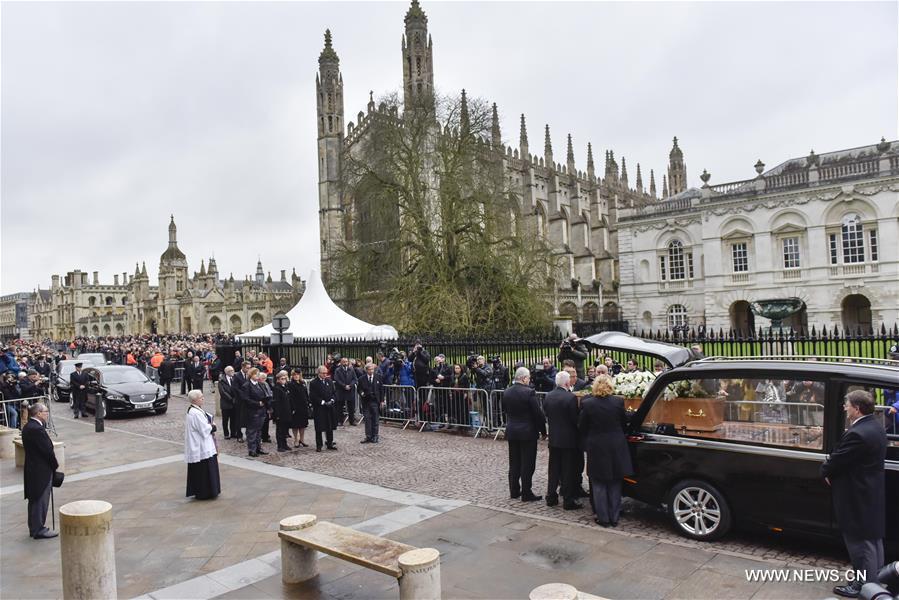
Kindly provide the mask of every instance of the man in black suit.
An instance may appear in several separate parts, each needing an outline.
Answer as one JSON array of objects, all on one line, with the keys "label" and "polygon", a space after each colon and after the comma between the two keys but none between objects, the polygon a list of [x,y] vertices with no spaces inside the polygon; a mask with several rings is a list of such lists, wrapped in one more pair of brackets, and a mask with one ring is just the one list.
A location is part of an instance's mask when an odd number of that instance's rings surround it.
[{"label": "man in black suit", "polygon": [[222,419],[222,427],[224,438],[229,439],[232,437],[237,438],[240,430],[235,417],[235,407],[240,401],[233,367],[229,365],[225,369],[219,380],[220,404]]},{"label": "man in black suit", "polygon": [[556,388],[544,397],[543,408],[548,422],[549,452],[547,502],[548,507],[558,505],[558,490],[561,482],[561,492],[564,510],[573,510],[583,507],[574,500],[579,496],[579,481],[576,475],[578,444],[579,439],[577,426],[578,414],[578,399],[570,390],[570,374],[566,371],[561,371],[556,376]]},{"label": "man in black suit", "polygon": [[205,366],[201,363],[199,355],[195,355],[192,360],[185,369],[185,377],[188,381],[190,385],[190,389],[197,389],[202,390],[205,373]]},{"label": "man in black suit", "polygon": [[175,361],[176,357],[172,354],[165,357],[159,367],[158,372],[160,384],[165,387],[167,396],[171,397],[171,383],[174,378],[175,372]]},{"label": "man in black suit", "polygon": [[546,437],[545,418],[539,406],[534,389],[529,387],[530,373],[527,368],[521,367],[516,370],[513,384],[505,390],[502,402],[506,418],[506,437],[509,448],[509,485],[511,498],[520,498],[525,502],[541,500],[541,496],[534,495],[531,488],[536,459],[538,435]]},{"label": "man in black suit", "polygon": [[[883,539],[885,532],[885,475],[884,466],[887,444],[886,434],[881,423],[873,418],[874,404],[872,395],[864,390],[854,390],[847,394],[844,401],[844,409],[850,424],[836,446],[821,467],[821,475],[832,488],[833,500],[836,515],[854,570],[865,572],[868,581],[876,581],[878,571],[884,562]],[[832,589],[835,594],[846,597],[858,597],[864,581],[854,581]]]},{"label": "man in black suit", "polygon": [[234,418],[236,422],[233,426],[239,443],[244,441],[241,428],[246,426],[246,419],[248,412],[246,403],[248,398],[248,373],[252,364],[248,361],[241,362],[241,370],[234,374],[235,408]]},{"label": "man in black suit", "polygon": [[350,425],[356,426],[355,414],[356,410],[355,405],[355,386],[357,382],[357,376],[354,368],[350,366],[347,357],[341,357],[340,362],[334,373],[334,387],[336,394],[337,405],[336,416],[338,425],[342,424],[343,418],[344,408],[346,408]]},{"label": "man in black suit", "polygon": [[85,409],[87,394],[87,389],[90,382],[90,377],[82,371],[82,367],[83,363],[79,362],[75,364],[75,370],[70,375],[70,391],[73,402],[74,418],[83,417],[87,417]]},{"label": "man in black suit", "polygon": [[310,382],[309,389],[310,403],[312,404],[316,438],[316,451],[320,453],[323,445],[322,434],[324,432],[326,445],[329,450],[338,450],[333,441],[333,431],[335,427],[335,412],[334,408],[335,400],[334,383],[328,377],[328,370],[326,366],[319,366],[318,371],[318,376]]},{"label": "man in black suit", "polygon": [[413,373],[416,387],[423,387],[429,385],[431,377],[430,364],[430,355],[423,347],[420,340],[416,340],[410,356],[413,364]]},{"label": "man in black suit", "polygon": [[35,403],[29,409],[30,417],[22,432],[22,442],[25,453],[24,472],[24,496],[28,501],[28,522],[30,537],[37,539],[54,538],[59,534],[44,527],[49,505],[53,474],[59,466],[54,452],[53,444],[46,431],[46,423],[50,413],[43,403]]},{"label": "man in black suit", "polygon": [[365,423],[365,439],[360,443],[378,443],[379,427],[379,408],[381,401],[383,380],[374,363],[370,363],[365,366],[366,374],[358,382],[362,412]]}]

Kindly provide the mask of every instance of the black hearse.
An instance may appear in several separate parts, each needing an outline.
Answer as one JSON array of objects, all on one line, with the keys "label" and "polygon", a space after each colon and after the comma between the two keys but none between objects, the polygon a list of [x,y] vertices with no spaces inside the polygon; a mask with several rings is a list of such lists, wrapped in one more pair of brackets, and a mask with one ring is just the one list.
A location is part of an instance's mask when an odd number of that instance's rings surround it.
[{"label": "black hearse", "polygon": [[847,423],[842,406],[845,393],[859,388],[872,392],[878,405],[875,415],[885,426],[889,444],[886,461],[886,557],[899,559],[899,432],[886,400],[894,403],[899,385],[899,361],[818,357],[700,358],[684,347],[641,339],[617,332],[606,332],[586,338],[596,348],[658,358],[671,367],[655,378],[644,398],[633,398],[628,437],[636,474],[624,480],[623,494],[666,509],[678,533],[699,540],[716,540],[734,526],[839,538],[830,489],[819,475],[819,468],[844,431]]},{"label": "black hearse", "polygon": [[169,399],[165,388],[149,379],[141,370],[132,366],[108,365],[84,368],[84,372],[92,379],[87,391],[86,408],[93,413],[101,400],[107,414],[116,414],[153,411],[157,414],[163,414],[167,411]]}]

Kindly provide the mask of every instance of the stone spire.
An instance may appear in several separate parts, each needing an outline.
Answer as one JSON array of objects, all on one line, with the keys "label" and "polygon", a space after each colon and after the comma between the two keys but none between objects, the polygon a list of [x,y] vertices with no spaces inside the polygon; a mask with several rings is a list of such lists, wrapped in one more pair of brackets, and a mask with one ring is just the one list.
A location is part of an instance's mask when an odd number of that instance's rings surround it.
[{"label": "stone spire", "polygon": [[668,187],[667,176],[663,174],[662,194],[662,198],[664,199],[669,197],[669,191]]},{"label": "stone spire", "polygon": [[134,279],[138,279],[140,276],[140,270],[139,265],[136,261],[135,268]]},{"label": "stone spire", "polygon": [[265,273],[264,273],[261,261],[261,258],[258,258],[257,265],[255,275],[255,279],[256,283],[261,284],[264,282]]},{"label": "stone spire", "polygon": [[211,275],[218,275],[217,266],[214,256],[209,258],[209,264],[208,273]]},{"label": "stone spire", "polygon": [[651,168],[650,175],[649,193],[653,198],[657,198],[657,194],[656,185],[654,177],[654,172]]},{"label": "stone spire", "polygon": [[621,165],[621,169],[620,182],[625,188],[629,188],[628,182],[628,178],[626,166],[626,161],[625,157],[622,157]]},{"label": "stone spire", "polygon": [[461,97],[460,116],[460,135],[464,138],[468,136],[470,132],[470,118],[466,93],[465,89],[462,89]]},{"label": "stone spire", "polygon": [[205,277],[206,275],[205,260],[201,258],[201,267],[199,273],[200,277]]},{"label": "stone spire", "polygon": [[330,30],[325,30],[325,45],[319,56],[319,72],[316,76],[316,85],[318,128],[318,137],[341,137],[344,125],[343,92],[343,85],[342,76],[339,69],[339,58],[332,45],[332,40]]},{"label": "stone spire", "polygon": [[433,50],[432,41],[427,28],[428,19],[417,0],[413,0],[404,18],[405,32],[402,39],[404,108],[408,111],[418,100],[433,104],[434,98]]},{"label": "stone spire", "polygon": [[613,183],[618,183],[619,176],[618,169],[618,165],[614,158],[614,150],[608,150],[607,155],[605,173],[605,177],[609,179]]},{"label": "stone spire", "polygon": [[635,184],[637,193],[642,194],[643,192],[643,184],[641,170],[640,165],[641,164],[637,163],[636,172],[636,180]]},{"label": "stone spire", "polygon": [[675,195],[686,190],[686,168],[682,151],[679,147],[676,135],[673,139],[673,147],[669,154],[668,180],[670,184],[671,195]]},{"label": "stone spire", "polygon": [[526,125],[525,115],[521,113],[520,122],[520,133],[519,150],[522,160],[528,161],[530,158]]},{"label": "stone spire", "polygon": [[576,175],[576,167],[575,163],[573,147],[572,138],[570,132],[567,137],[567,142],[566,165],[568,173],[572,175]]},{"label": "stone spire", "polygon": [[499,148],[502,144],[497,104],[493,102],[492,109],[491,138],[492,144],[495,148]]},{"label": "stone spire", "polygon": [[548,123],[545,126],[545,133],[544,156],[547,168],[555,169],[555,164],[553,158],[553,154],[550,133],[550,129]]},{"label": "stone spire", "polygon": [[145,279],[148,279],[148,275],[146,267],[145,262],[142,262],[141,273],[140,271],[140,276]]},{"label": "stone spire", "polygon": [[588,176],[592,179],[595,175],[595,171],[593,155],[592,150],[592,144],[588,142],[587,151],[587,170]]}]

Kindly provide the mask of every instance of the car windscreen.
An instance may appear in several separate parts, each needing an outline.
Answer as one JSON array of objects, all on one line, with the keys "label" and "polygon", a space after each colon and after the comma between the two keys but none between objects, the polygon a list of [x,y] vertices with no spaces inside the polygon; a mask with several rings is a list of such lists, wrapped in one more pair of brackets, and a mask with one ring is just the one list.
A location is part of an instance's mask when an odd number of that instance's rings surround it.
[{"label": "car windscreen", "polygon": [[130,368],[105,371],[102,374],[104,385],[111,385],[127,383],[141,383],[149,381],[147,377],[138,369]]},{"label": "car windscreen", "polygon": [[70,374],[76,370],[73,364],[65,365],[65,364],[60,366],[59,377],[67,382],[68,382]]}]

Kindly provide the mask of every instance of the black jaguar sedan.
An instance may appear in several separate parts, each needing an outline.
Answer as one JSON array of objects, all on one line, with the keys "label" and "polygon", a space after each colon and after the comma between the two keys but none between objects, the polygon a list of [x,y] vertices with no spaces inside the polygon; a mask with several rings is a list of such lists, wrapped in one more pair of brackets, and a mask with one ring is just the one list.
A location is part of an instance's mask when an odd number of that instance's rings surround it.
[{"label": "black jaguar sedan", "polygon": [[84,372],[92,379],[87,396],[87,409],[94,411],[99,399],[102,399],[107,414],[120,414],[154,410],[157,415],[167,412],[168,400],[165,388],[153,382],[140,370],[132,366],[108,365],[84,368]]}]

